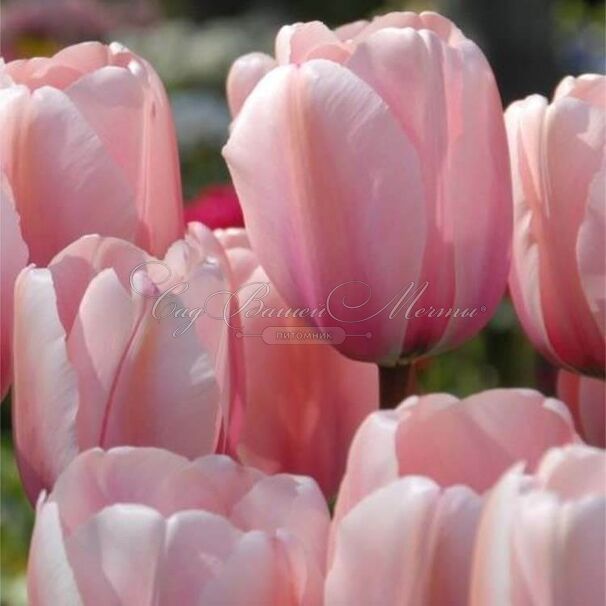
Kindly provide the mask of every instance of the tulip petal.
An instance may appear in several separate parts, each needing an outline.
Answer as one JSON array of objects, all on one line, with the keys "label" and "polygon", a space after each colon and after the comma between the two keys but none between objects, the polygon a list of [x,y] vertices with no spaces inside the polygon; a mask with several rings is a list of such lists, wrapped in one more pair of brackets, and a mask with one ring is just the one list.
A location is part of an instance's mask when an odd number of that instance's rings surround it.
[{"label": "tulip petal", "polygon": [[78,451],[76,428],[76,417],[78,404],[77,379],[76,374],[68,359],[65,333],[58,317],[54,287],[50,271],[43,269],[25,268],[18,277],[15,286],[14,363],[14,375],[15,395],[13,405],[13,428],[17,459],[23,483],[29,498],[34,503],[41,488],[50,488],[57,476]]},{"label": "tulip petal", "polygon": [[128,345],[135,322],[134,310],[131,299],[120,284],[113,269],[105,269],[92,280],[81,301],[80,309],[68,338],[68,353],[78,374],[78,387],[80,402],[77,419],[79,443],[82,450],[91,448],[101,443],[103,419],[123,354]]},{"label": "tulip petal", "polygon": [[325,501],[315,482],[309,478],[292,476],[280,474],[262,479],[251,489],[233,509],[232,514],[234,522],[244,528],[255,528],[270,533],[278,529],[283,529],[302,539],[309,553],[322,567],[325,558],[328,512]]},{"label": "tulip petal", "polygon": [[393,411],[379,411],[368,416],[358,429],[353,439],[349,452],[347,464],[347,470],[341,485],[335,508],[334,519],[338,520],[349,511],[351,507],[372,491],[398,478],[398,465],[395,456],[395,442],[399,418],[399,410]]},{"label": "tulip petal", "polygon": [[606,334],[606,206],[603,201],[606,194],[606,167],[603,167],[594,177],[590,185],[587,205],[584,218],[579,230],[576,246],[581,283],[589,307],[602,335]]},{"label": "tulip petal", "polygon": [[489,489],[508,468],[519,460],[524,460],[532,471],[546,449],[574,441],[576,436],[569,413],[564,405],[556,400],[546,399],[542,394],[529,390],[494,389],[471,396],[464,401],[433,412],[431,404],[421,400],[418,406],[410,410],[410,417],[399,425],[396,437],[396,451],[399,464],[399,475],[416,474],[426,475],[443,486],[464,484],[479,492]]},{"label": "tulip petal", "polygon": [[325,603],[354,605],[383,604],[414,605],[425,604],[438,606],[445,603],[462,604],[466,602],[467,588],[465,573],[470,564],[475,527],[479,511],[480,499],[470,491],[461,487],[453,488],[441,495],[438,487],[427,478],[410,476],[393,482],[364,499],[339,522],[336,531],[336,548],[333,563],[326,578]]},{"label": "tulip petal", "polygon": [[310,21],[312,22],[299,23],[281,28],[276,38],[276,57],[279,64],[293,63],[298,64],[303,62],[309,59],[309,55],[316,49],[323,47],[341,46],[341,42],[335,33],[320,21]]},{"label": "tulip petal", "polygon": [[53,489],[51,500],[60,503],[62,522],[65,532],[69,534],[95,514],[113,503],[139,503],[157,509],[163,482],[191,464],[188,460],[168,451],[154,448],[143,448],[121,447],[106,453],[99,448],[91,449],[79,455],[59,477]]},{"label": "tulip petal", "polygon": [[12,190],[3,171],[0,175],[0,199],[2,220],[0,224],[0,258],[2,262],[2,267],[0,289],[0,314],[0,399],[4,398],[10,385],[12,372],[12,350],[14,284],[18,274],[26,265],[28,258],[28,249],[21,235],[20,219],[15,209],[15,203]]},{"label": "tulip petal", "polygon": [[[280,293],[290,305],[313,308],[323,305],[332,292],[333,315],[314,319],[322,325],[343,325],[348,333],[372,333],[371,338],[351,337],[339,348],[354,358],[392,361],[399,357],[402,326],[394,327],[376,319],[382,308],[418,277],[420,262],[418,251],[424,248],[425,220],[417,154],[379,97],[361,80],[346,69],[330,61],[314,60],[299,66],[286,66],[273,70],[257,86],[241,112],[224,151],[240,199],[253,248],[272,282],[279,285]],[[372,302],[361,312],[358,307],[352,315],[352,298],[368,297],[370,288]],[[350,290],[333,293],[341,285]],[[260,237],[270,231],[275,237]],[[374,318],[360,322],[377,312]]]},{"label": "tulip petal", "polygon": [[201,603],[206,604],[228,604],[232,606],[246,606],[253,604],[272,606],[296,606],[298,602],[291,579],[289,563],[285,549],[281,542],[276,538],[259,531],[250,531],[242,537],[236,549],[225,563],[222,574],[205,586]]},{"label": "tulip petal", "polygon": [[232,64],[227,78],[226,89],[228,102],[232,118],[235,118],[239,112],[246,99],[263,76],[276,66],[277,62],[271,57],[265,53],[253,52],[245,55],[239,58]]},{"label": "tulip petal", "polygon": [[[569,352],[567,356],[580,361],[574,365],[580,368],[591,368],[600,373],[604,366],[604,339],[583,292],[577,261],[577,234],[584,218],[587,200],[591,198],[590,184],[603,163],[606,140],[606,118],[604,111],[572,98],[565,98],[554,102],[546,111],[544,127],[544,170],[549,180],[548,197],[544,200],[545,241],[541,279],[541,293],[546,324],[550,340],[556,350]],[[598,179],[596,195],[604,202]]]},{"label": "tulip petal", "polygon": [[99,603],[106,603],[103,593],[111,594],[115,591],[119,604],[154,604],[155,579],[158,569],[164,542],[165,530],[165,521],[158,513],[144,506],[131,504],[115,504],[106,508],[75,530],[66,542],[68,554],[80,588],[84,595],[95,595]]},{"label": "tulip petal", "polygon": [[158,599],[161,604],[177,604],[181,606],[198,606],[203,603],[201,597],[206,585],[221,574],[224,563],[235,549],[242,534],[226,519],[214,514],[203,511],[185,511],[174,515],[167,522],[166,540],[160,573],[158,579]]},{"label": "tulip petal", "polygon": [[571,373],[561,369],[558,374],[557,392],[559,398],[567,404],[572,414],[578,431],[589,444],[602,448],[606,447],[606,383],[602,380]]},{"label": "tulip petal", "polygon": [[[175,338],[173,323],[166,320],[158,320],[152,316],[152,304],[144,301],[136,311],[135,325],[121,359],[106,403],[101,445],[107,447],[123,445],[154,446],[165,448],[189,457],[214,452],[221,418],[218,407],[219,393],[211,356],[200,344],[195,334],[191,331]],[[178,355],[174,349],[178,338]],[[166,351],[174,351],[173,355],[167,356]]]},{"label": "tulip petal", "polygon": [[81,114],[91,126],[116,164],[121,168],[135,195],[140,220],[136,240],[139,245],[154,255],[163,255],[170,244],[182,235],[182,205],[180,180],[177,165],[176,139],[169,106],[161,84],[155,75],[147,70],[147,64],[124,51],[129,58],[128,67],[107,66],[86,75],[64,91]]},{"label": "tulip petal", "polygon": [[352,39],[364,29],[368,24],[368,20],[359,20],[354,22],[348,23],[338,27],[333,30],[335,35],[342,41],[344,42]]},{"label": "tulip petal", "polygon": [[30,556],[28,564],[28,603],[32,606],[43,606],[47,604],[61,604],[65,606],[83,606],[84,603],[79,593],[72,569],[68,560],[61,525],[58,506],[54,503],[46,503],[43,496],[39,502],[37,508],[35,527],[30,548]]},{"label": "tulip petal", "polygon": [[7,173],[14,190],[18,192],[17,209],[22,219],[23,236],[30,248],[31,261],[46,265],[54,253],[85,233],[98,233],[102,235],[112,235],[129,239],[134,235],[137,221],[132,189],[108,154],[100,140],[67,96],[61,91],[45,86],[33,92],[29,102],[17,109],[21,114],[10,113],[1,119],[15,119],[15,136],[9,138],[15,145],[18,140],[28,159],[21,164],[12,153],[8,161]]},{"label": "tulip petal", "polygon": [[49,266],[56,289],[59,315],[66,332],[71,331],[82,300],[89,285],[96,275],[105,269],[112,268],[124,289],[131,292],[131,275],[136,268],[151,260],[144,252],[129,242],[115,238],[107,238],[96,235],[88,235],[80,238],[58,253],[52,260]]},{"label": "tulip petal", "polygon": [[537,164],[539,144],[541,137],[542,124],[547,105],[546,98],[534,95],[523,101],[514,103],[508,107],[505,113],[512,169],[513,173],[514,223],[512,250],[512,265],[509,280],[509,286],[518,317],[534,345],[545,355],[554,361],[562,362],[550,343],[544,319],[541,298],[541,261],[539,219],[543,184]]}]

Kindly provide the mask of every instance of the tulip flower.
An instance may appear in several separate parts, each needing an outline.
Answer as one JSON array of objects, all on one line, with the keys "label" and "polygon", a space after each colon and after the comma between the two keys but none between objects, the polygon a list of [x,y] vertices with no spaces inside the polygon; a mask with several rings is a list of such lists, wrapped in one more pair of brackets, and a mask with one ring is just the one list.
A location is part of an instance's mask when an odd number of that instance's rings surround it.
[{"label": "tulip flower", "polygon": [[78,456],[62,474],[50,495],[40,495],[29,558],[27,585],[30,606],[102,604],[205,606],[219,605],[315,606],[321,603],[326,537],[329,521],[328,509],[315,483],[309,478],[285,475],[267,476],[256,470],[240,466],[224,455],[211,455],[191,461],[159,449],[122,447],[105,452],[95,448]]},{"label": "tulip flower", "polygon": [[540,458],[547,449],[579,441],[569,411],[563,403],[532,390],[522,389],[492,389],[461,400],[447,394],[433,394],[409,397],[394,411],[382,411],[371,414],[358,429],[350,450],[346,471],[336,506],[334,518],[338,519],[371,492],[401,476],[416,475],[427,476],[444,488],[460,484],[481,493],[491,488],[505,471],[519,461],[524,461],[529,471],[534,471]]},{"label": "tulip flower", "polygon": [[506,111],[506,118],[512,166],[514,190],[514,238],[510,289],[515,306],[523,327],[537,349],[556,365],[603,378],[605,366],[606,302],[606,212],[604,202],[606,182],[606,76],[585,75],[578,78],[566,77],[558,87],[551,104],[542,96],[533,95],[512,104]]},{"label": "tulip flower", "polygon": [[606,448],[606,382],[597,379],[576,374],[560,369],[557,387],[558,397],[567,404],[572,414],[578,432],[590,445]]},{"label": "tulip flower", "polygon": [[[321,328],[339,327],[347,336],[334,346],[351,358],[392,366],[456,346],[475,335],[489,319],[503,295],[509,267],[508,253],[511,239],[511,193],[507,146],[500,99],[492,72],[482,52],[448,20],[434,13],[391,13],[366,24],[332,31],[318,21],[283,27],[276,40],[276,60],[278,64],[252,85],[272,63],[237,63],[232,77],[247,84],[227,87],[232,107],[239,108],[224,153],[238,194],[253,249],[272,283],[290,306],[319,310],[311,321]],[[251,88],[244,103],[239,99]]]},{"label": "tulip flower", "polygon": [[27,264],[28,256],[28,248],[23,240],[11,186],[3,172],[0,172],[0,178],[1,228],[0,249],[1,275],[0,304],[0,398],[4,398],[11,383],[12,367],[12,352],[13,294],[15,280],[18,274]]},{"label": "tulip flower", "polygon": [[208,229],[199,224],[191,224],[184,240],[173,243],[162,263],[126,241],[87,235],[66,248],[45,268],[28,267],[21,272],[15,286],[13,428],[18,465],[27,494],[33,503],[41,489],[50,489],[59,474],[80,451],[97,446],[104,448],[123,445],[164,447],[190,458],[226,449],[238,403],[231,368],[238,344],[227,325],[199,311],[212,294],[230,288],[230,271],[221,247]]},{"label": "tulip flower", "polygon": [[[243,335],[243,348],[246,365],[241,377],[245,385],[245,410],[237,452],[241,460],[268,473],[284,472],[305,474],[314,477],[328,498],[335,496],[344,471],[347,454],[352,437],[363,419],[378,407],[378,377],[375,365],[350,360],[331,347],[320,342],[280,341],[279,336],[284,333],[295,338],[312,335],[302,318],[277,317],[277,313],[285,312],[289,309],[269,281],[250,247],[245,229],[230,229],[215,232],[224,246],[233,271]],[[253,296],[263,301],[263,309],[247,302]],[[255,295],[259,288],[265,289],[262,295]]]},{"label": "tulip flower", "polygon": [[21,228],[33,262],[45,266],[54,255],[80,236],[91,233],[122,238],[134,242],[151,254],[163,256],[170,244],[182,235],[182,199],[175,133],[169,105],[163,86],[150,65],[120,45],[91,42],[68,47],[52,57],[13,61],[0,68],[0,127],[3,133],[0,149],[3,165],[14,191],[16,209],[21,218]]},{"label": "tulip flower", "polygon": [[533,476],[524,475],[519,465],[504,476],[487,497],[477,531],[470,592],[470,606],[509,604],[577,604],[585,606],[602,606],[606,600],[606,583],[604,563],[606,559],[606,456],[603,450],[580,446],[549,450]]},{"label": "tulip flower", "polygon": [[[385,606],[442,605],[467,606],[540,604],[546,606],[565,604],[600,605],[604,603],[605,577],[603,563],[606,556],[605,542],[606,496],[605,482],[606,456],[603,451],[582,445],[550,449],[539,462],[533,475],[521,463],[506,471],[483,496],[462,485],[446,487],[426,477],[412,475],[400,478],[374,491],[354,506],[343,518],[332,523],[336,546],[325,584],[325,606],[366,606],[370,604]],[[473,461],[469,459],[469,475],[473,474]]]}]

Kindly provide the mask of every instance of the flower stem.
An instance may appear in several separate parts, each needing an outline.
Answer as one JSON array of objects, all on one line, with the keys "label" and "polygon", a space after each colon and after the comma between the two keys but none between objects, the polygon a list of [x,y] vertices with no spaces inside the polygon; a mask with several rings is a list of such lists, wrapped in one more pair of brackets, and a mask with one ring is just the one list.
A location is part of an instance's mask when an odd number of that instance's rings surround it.
[{"label": "flower stem", "polygon": [[413,364],[406,364],[392,367],[379,366],[380,400],[380,409],[390,409],[394,408],[403,400],[414,391],[415,376]]}]

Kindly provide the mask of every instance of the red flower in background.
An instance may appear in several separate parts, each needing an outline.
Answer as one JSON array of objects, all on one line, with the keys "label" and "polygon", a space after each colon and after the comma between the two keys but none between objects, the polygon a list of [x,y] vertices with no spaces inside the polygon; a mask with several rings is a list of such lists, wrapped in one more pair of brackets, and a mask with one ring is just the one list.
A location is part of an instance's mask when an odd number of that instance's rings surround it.
[{"label": "red flower in background", "polygon": [[234,227],[244,227],[244,220],[239,200],[234,187],[230,184],[222,184],[218,185],[212,185],[202,189],[196,198],[185,205],[184,214],[185,222],[198,221],[203,223],[212,229]]}]

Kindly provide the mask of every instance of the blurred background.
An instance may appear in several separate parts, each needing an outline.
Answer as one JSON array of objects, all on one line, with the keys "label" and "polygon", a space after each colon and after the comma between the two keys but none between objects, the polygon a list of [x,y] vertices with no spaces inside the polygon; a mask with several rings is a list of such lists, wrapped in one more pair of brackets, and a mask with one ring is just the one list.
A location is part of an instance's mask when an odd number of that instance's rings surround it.
[{"label": "blurred background", "polygon": [[[255,50],[272,52],[274,36],[281,24],[318,19],[332,26],[394,10],[435,10],[453,19],[485,52],[494,69],[504,104],[534,92],[550,95],[563,75],[604,71],[604,2],[597,0],[439,0],[432,1],[370,0],[6,0],[1,4],[0,25],[2,55],[6,61],[39,55],[50,55],[67,45],[87,40],[119,41],[151,62],[163,80],[169,93],[178,132],[185,202],[195,200],[206,187],[230,181],[219,151],[227,137],[229,118],[223,87],[229,65],[241,54]],[[554,370],[536,355],[522,333],[510,303],[506,299],[486,330],[462,348],[419,365],[419,384],[422,391],[445,391],[461,396],[496,386],[533,386],[548,394],[554,393]],[[26,604],[24,577],[33,513],[22,494],[12,451],[9,401],[2,404],[0,492],[1,591],[0,606]]]}]

